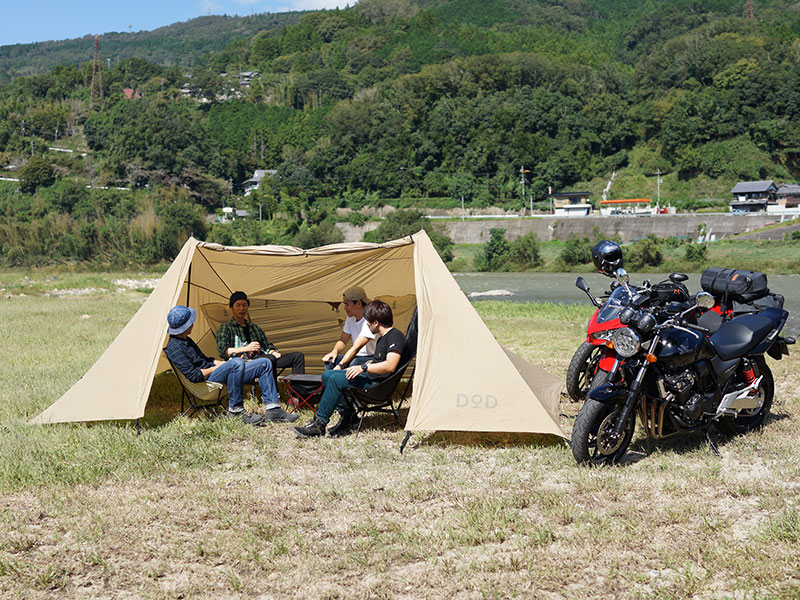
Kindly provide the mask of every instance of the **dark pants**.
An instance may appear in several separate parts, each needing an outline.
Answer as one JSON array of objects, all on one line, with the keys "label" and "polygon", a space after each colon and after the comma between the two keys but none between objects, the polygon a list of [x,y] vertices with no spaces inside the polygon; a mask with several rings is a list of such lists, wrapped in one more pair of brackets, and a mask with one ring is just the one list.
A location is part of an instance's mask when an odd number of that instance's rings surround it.
[{"label": "dark pants", "polygon": [[321,421],[327,425],[335,409],[341,413],[352,409],[344,396],[343,391],[347,387],[365,388],[369,388],[377,384],[377,380],[373,379],[366,375],[359,375],[348,381],[344,370],[327,370],[322,375],[322,382],[325,387],[320,402],[316,415]]},{"label": "dark pants", "polygon": [[305,374],[305,358],[303,352],[289,352],[291,353],[282,354],[280,358],[276,358],[271,354],[265,355],[272,363],[273,368],[272,371],[277,384],[277,380],[278,372],[284,368],[291,367],[291,372],[294,374]]}]

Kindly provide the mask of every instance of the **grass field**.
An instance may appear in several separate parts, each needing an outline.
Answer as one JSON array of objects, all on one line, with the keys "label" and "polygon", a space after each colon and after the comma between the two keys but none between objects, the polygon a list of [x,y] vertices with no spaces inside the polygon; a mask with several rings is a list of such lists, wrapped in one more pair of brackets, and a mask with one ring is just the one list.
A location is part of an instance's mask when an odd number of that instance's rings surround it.
[{"label": "grass field", "polygon": [[[389,417],[368,418],[359,438],[297,440],[287,424],[253,429],[234,422],[176,418],[179,396],[171,374],[157,379],[140,436],[129,422],[31,427],[25,422],[54,401],[85,372],[146,298],[145,290],[117,291],[116,274],[59,274],[60,289],[81,291],[45,296],[53,283],[0,273],[0,335],[6,340],[5,367],[0,374],[0,596],[7,598],[492,598],[690,598],[787,599],[800,597],[800,447],[797,434],[800,411],[800,358],[771,362],[777,386],[773,414],[763,431],[731,440],[715,435],[722,456],[713,455],[700,435],[683,435],[655,444],[637,433],[626,465],[597,471],[576,467],[566,443],[532,444],[528,438],[434,433],[414,435],[404,455],[398,453],[404,430]],[[582,339],[589,308],[485,302],[475,306],[497,338],[519,354],[561,377],[575,348]],[[561,426],[569,434],[578,407],[562,398]]]}]

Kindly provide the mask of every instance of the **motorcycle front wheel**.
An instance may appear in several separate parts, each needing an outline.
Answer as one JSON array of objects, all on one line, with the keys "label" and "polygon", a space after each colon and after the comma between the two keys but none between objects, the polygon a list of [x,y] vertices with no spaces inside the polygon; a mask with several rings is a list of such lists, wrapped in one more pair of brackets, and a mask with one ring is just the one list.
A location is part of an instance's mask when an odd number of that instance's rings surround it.
[{"label": "motorcycle front wheel", "polygon": [[761,401],[761,406],[755,409],[739,411],[739,415],[722,417],[718,423],[721,429],[729,435],[740,435],[761,427],[772,405],[774,394],[774,380],[770,369],[762,359],[756,362],[756,376],[762,376],[761,383],[756,391]]},{"label": "motorcycle front wheel", "polygon": [[577,417],[572,431],[571,444],[573,455],[578,464],[587,464],[591,466],[613,465],[625,454],[633,436],[635,425],[635,412],[631,413],[629,420],[625,426],[619,439],[615,439],[612,434],[614,426],[619,418],[622,406],[622,402],[600,402],[589,399],[582,407]]},{"label": "motorcycle front wheel", "polygon": [[599,363],[603,353],[603,346],[591,344],[583,342],[575,352],[571,360],[567,371],[566,382],[566,388],[568,395],[573,401],[578,402],[585,400],[586,394],[591,387]]}]

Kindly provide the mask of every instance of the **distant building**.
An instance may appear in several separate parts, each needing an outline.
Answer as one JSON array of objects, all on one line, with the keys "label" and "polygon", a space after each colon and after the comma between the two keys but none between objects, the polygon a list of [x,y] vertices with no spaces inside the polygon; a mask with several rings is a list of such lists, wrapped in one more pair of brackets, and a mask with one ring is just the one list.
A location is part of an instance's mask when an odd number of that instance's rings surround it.
[{"label": "distant building", "polygon": [[552,194],[554,213],[558,216],[585,216],[592,214],[592,206],[589,200],[591,192],[563,192]]},{"label": "distant building", "polygon": [[600,200],[600,214],[605,216],[642,215],[654,214],[654,210],[650,207],[651,199],[613,199],[611,200]]},{"label": "distant building", "polygon": [[142,98],[138,91],[131,88],[125,88],[121,91],[123,91],[124,98],[127,100],[137,100]]},{"label": "distant building", "polygon": [[779,185],[776,194],[776,206],[782,209],[796,209],[800,208],[800,185],[783,183]]},{"label": "distant building", "polygon": [[777,201],[776,196],[778,189],[773,180],[766,181],[738,182],[731,191],[734,197],[730,204],[730,208],[731,212],[761,212],[766,211],[769,204],[775,205]]},{"label": "distant building", "polygon": [[273,176],[278,172],[275,170],[266,169],[264,170],[256,170],[253,177],[243,182],[244,195],[247,196],[253,191],[259,189],[259,188],[264,177],[268,175]]}]

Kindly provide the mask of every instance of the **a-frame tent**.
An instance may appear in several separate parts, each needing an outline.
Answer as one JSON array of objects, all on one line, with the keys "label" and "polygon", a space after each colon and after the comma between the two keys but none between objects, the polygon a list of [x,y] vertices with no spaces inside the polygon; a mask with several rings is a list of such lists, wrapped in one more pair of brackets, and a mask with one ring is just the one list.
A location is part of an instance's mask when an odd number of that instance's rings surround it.
[{"label": "a-frame tent", "polygon": [[281,350],[305,352],[309,366],[314,367],[338,338],[344,317],[341,301],[344,288],[359,284],[372,297],[379,297],[393,306],[396,327],[404,329],[417,305],[419,336],[412,400],[406,427],[409,431],[531,432],[565,437],[557,421],[561,381],[501,346],[479,317],[439,257],[424,230],[409,237],[381,244],[359,243],[332,245],[310,250],[282,246],[230,247],[189,239],[147,300],[92,368],[58,400],[30,422],[39,424],[64,422],[137,419],[143,416],[154,376],[170,368],[161,351],[166,343],[166,314],[175,304],[185,304],[199,310],[192,337],[208,355],[215,356],[214,332],[226,315],[228,296],[235,290],[244,290],[251,298],[250,318],[263,327]]}]

